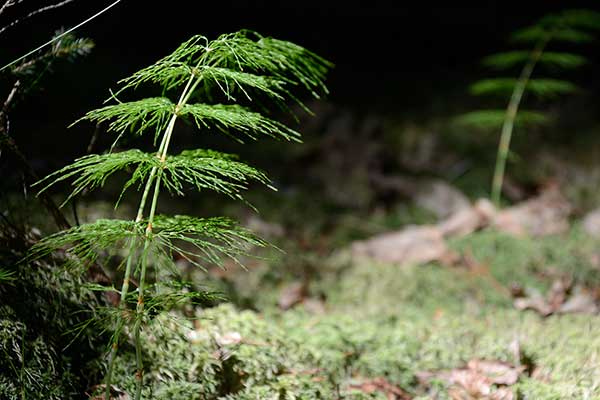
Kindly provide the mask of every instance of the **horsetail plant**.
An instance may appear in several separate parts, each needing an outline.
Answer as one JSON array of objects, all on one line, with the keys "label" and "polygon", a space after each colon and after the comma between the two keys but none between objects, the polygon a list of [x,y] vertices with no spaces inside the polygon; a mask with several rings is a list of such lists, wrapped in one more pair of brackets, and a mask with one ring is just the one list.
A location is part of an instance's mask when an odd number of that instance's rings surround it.
[{"label": "horsetail plant", "polygon": [[539,63],[552,71],[558,71],[578,68],[587,62],[586,57],[566,51],[546,51],[550,42],[561,42],[569,44],[578,44],[588,42],[594,39],[589,31],[600,30],[600,13],[586,10],[567,10],[560,13],[545,16],[533,25],[515,32],[512,36],[513,41],[530,47],[530,50],[520,50],[498,53],[484,58],[483,64],[496,70],[509,70],[519,66],[520,72],[517,79],[504,77],[480,80],[471,85],[470,90],[472,94],[479,96],[485,95],[510,96],[506,110],[498,109],[473,111],[459,116],[456,120],[459,124],[478,128],[491,129],[501,128],[499,143],[492,184],[491,199],[499,207],[506,165],[513,130],[516,124],[528,126],[546,124],[550,121],[546,114],[535,110],[519,110],[524,95],[528,93],[541,99],[548,99],[575,92],[579,89],[574,83],[564,79],[532,78],[533,71]]},{"label": "horsetail plant", "polygon": [[[172,255],[177,255],[200,267],[209,263],[220,263],[224,256],[240,263],[239,257],[247,253],[251,246],[266,246],[265,242],[227,218],[198,218],[190,216],[164,216],[157,214],[160,194],[164,190],[181,196],[185,185],[201,190],[207,189],[238,199],[242,199],[241,192],[252,180],[269,185],[269,180],[264,173],[237,160],[236,156],[203,149],[189,150],[173,155],[169,151],[178,119],[191,122],[201,130],[212,128],[238,139],[265,136],[298,141],[300,133],[266,116],[264,111],[258,112],[238,104],[238,97],[248,103],[256,102],[253,97],[267,98],[283,108],[290,99],[305,107],[290,91],[295,87],[301,87],[315,97],[328,92],[323,81],[332,64],[298,45],[245,30],[221,36],[211,41],[202,36],[195,36],[178,47],[172,54],[120,81],[120,89],[110,97],[117,103],[87,113],[80,121],[108,124],[108,129],[117,135],[109,153],[85,156],[38,182],[44,191],[58,182],[72,179],[72,191],[65,202],[87,189],[101,188],[109,177],[119,171],[133,171],[122,192],[133,187],[142,192],[137,214],[133,220],[103,219],[54,234],[42,240],[31,249],[30,258],[42,257],[58,249],[66,250],[71,266],[95,262],[100,250],[115,248],[126,249],[121,290],[104,288],[119,292],[120,302],[112,324],[115,332],[112,337],[105,380],[106,400],[110,398],[111,379],[120,339],[125,328],[132,325],[136,359],[136,384],[135,399],[141,399],[144,373],[140,340],[140,332],[148,315],[149,298],[153,306],[177,304],[194,297],[189,290],[182,290]],[[116,143],[126,134],[137,136],[151,135],[157,152],[149,153],[134,149],[118,152],[113,151]],[[158,85],[163,96],[122,103],[117,96],[146,84]],[[215,104],[210,100],[219,95],[224,104]],[[130,290],[131,282],[137,282],[137,290]],[[164,284],[173,277],[174,284]],[[171,100],[174,93],[178,96],[175,102]]]}]

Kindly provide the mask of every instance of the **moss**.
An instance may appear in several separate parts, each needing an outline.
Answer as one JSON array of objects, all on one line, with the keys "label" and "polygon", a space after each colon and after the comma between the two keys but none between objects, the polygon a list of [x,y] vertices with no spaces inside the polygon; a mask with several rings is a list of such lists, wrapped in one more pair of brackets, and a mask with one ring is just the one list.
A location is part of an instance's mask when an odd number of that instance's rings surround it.
[{"label": "moss", "polygon": [[87,289],[78,276],[46,262],[20,263],[25,245],[23,240],[12,234],[2,226],[0,230],[0,266],[11,273],[11,280],[0,282],[0,399],[40,398],[42,393],[44,399],[78,399],[92,383],[97,382],[106,338],[88,326],[78,331],[77,327],[94,317],[94,307],[103,303],[91,290]]},{"label": "moss", "polygon": [[84,329],[81,335],[77,336],[74,328],[93,316],[92,306],[96,303],[96,299],[91,291],[85,290],[73,276],[67,273],[59,273],[48,265],[21,265],[17,270],[17,280],[0,286],[0,383],[0,399],[37,398],[43,393],[45,399],[77,399],[97,378],[103,346],[102,337],[89,329]]},{"label": "moss", "polygon": [[522,285],[531,285],[540,289],[546,289],[559,274],[573,277],[576,282],[592,286],[600,285],[600,270],[591,262],[600,241],[585,234],[577,222],[570,231],[564,234],[538,238],[516,237],[491,230],[480,232],[466,237],[453,240],[451,244],[454,249],[460,252],[470,251],[478,261],[488,266],[494,278],[506,285],[516,282]]},{"label": "moss", "polygon": [[[410,318],[372,318],[357,320],[345,314],[337,313],[316,317],[300,310],[292,311],[267,319],[254,312],[237,310],[229,304],[203,312],[194,339],[189,341],[192,323],[188,321],[175,321],[164,315],[158,318],[150,329],[158,330],[153,334],[144,334],[144,346],[147,363],[147,396],[159,399],[307,399],[329,398],[339,391],[341,398],[368,398],[348,389],[348,383],[357,377],[384,377],[395,384],[418,394],[424,394],[414,378],[419,371],[432,371],[461,367],[473,357],[514,362],[510,344],[518,336],[523,353],[537,366],[540,376],[547,376],[547,381],[525,376],[516,387],[525,399],[581,398],[599,396],[596,373],[599,367],[597,355],[600,351],[600,321],[584,316],[559,316],[543,319],[534,314],[508,310],[490,311],[483,317],[446,312],[432,317]],[[133,377],[122,375],[133,367],[133,356],[121,356],[117,385],[128,390],[133,390]],[[240,333],[241,342],[218,346],[218,338],[232,332]]]},{"label": "moss", "polygon": [[[248,311],[239,311],[230,305],[222,305],[216,308],[203,311],[196,323],[199,327],[194,330],[191,321],[178,319],[173,315],[162,314],[144,331],[143,342],[145,364],[147,372],[145,376],[147,397],[159,399],[206,399],[227,398],[238,399],[253,398],[259,393],[282,396],[274,398],[293,398],[305,392],[300,398],[327,398],[332,389],[327,382],[313,382],[312,367],[298,342],[292,339],[275,324],[264,320],[256,313]],[[115,385],[130,391],[134,388],[134,378],[126,373],[134,369],[134,359],[131,353],[124,353],[118,358]],[[224,344],[222,337],[239,334],[240,339]]]},{"label": "moss", "polygon": [[[600,368],[600,317],[585,315],[566,315],[543,318],[534,313],[514,310],[508,288],[513,281],[542,290],[549,287],[556,274],[571,274],[580,284],[595,285],[599,274],[588,258],[594,251],[594,241],[584,236],[577,225],[567,235],[536,239],[516,238],[489,230],[451,241],[451,248],[460,252],[470,251],[484,267],[474,272],[463,267],[421,266],[397,266],[365,262],[354,262],[344,254],[313,259],[311,268],[319,273],[310,288],[312,295],[326,295],[326,314],[313,314],[299,306],[286,312],[277,311],[276,303],[280,286],[300,276],[286,269],[277,272],[275,262],[259,264],[248,272],[232,273],[228,278],[230,290],[246,293],[258,311],[243,311],[231,305],[222,305],[199,314],[194,344],[189,341],[192,322],[171,323],[175,333],[165,329],[145,334],[149,374],[145,375],[154,398],[193,399],[312,399],[337,397],[346,399],[385,398],[383,393],[364,394],[348,385],[359,377],[382,377],[421,398],[448,398],[442,381],[427,388],[420,387],[416,378],[418,372],[444,370],[462,367],[473,358],[515,362],[511,344],[518,338],[523,356],[531,361],[536,371],[534,376],[523,376],[515,387],[521,399],[600,398],[597,372]],[[219,346],[215,338],[233,332],[240,333],[242,343]],[[169,319],[162,315],[154,326],[167,327]],[[123,363],[130,363],[123,371],[132,369],[133,357],[123,356]],[[133,377],[121,378],[123,386],[132,387]]]},{"label": "moss", "polygon": [[[600,316],[566,315],[543,318],[534,313],[515,310],[506,288],[514,281],[543,290],[555,279],[547,272],[572,274],[578,282],[594,286],[598,281],[598,272],[589,260],[596,242],[584,236],[577,225],[569,234],[539,240],[515,238],[488,230],[450,242],[453,250],[470,253],[486,267],[476,273],[460,266],[444,267],[435,264],[405,267],[351,260],[345,253],[326,257],[310,252],[302,261],[283,258],[250,265],[250,271],[231,272],[220,288],[238,292],[238,306],[229,303],[198,311],[195,320],[185,319],[175,312],[158,314],[143,332],[145,398],[182,400],[319,399],[386,399],[384,392],[367,394],[349,387],[356,379],[382,377],[419,398],[448,399],[443,381],[424,389],[415,378],[420,371],[436,371],[461,367],[474,358],[515,362],[511,344],[518,337],[522,354],[534,364],[535,376],[523,376],[516,386],[521,399],[600,398],[600,386],[597,375],[600,365]],[[68,338],[59,335],[78,321],[71,312],[75,309],[86,310],[92,295],[71,278],[44,267],[16,281],[29,280],[19,301],[2,309],[0,324],[1,365],[14,365],[0,375],[0,398],[21,398],[22,376],[34,376],[28,396],[34,399],[39,392],[47,393],[47,398],[77,398],[90,384],[101,382],[97,372],[102,348],[86,341],[94,336],[91,331],[63,353]],[[313,296],[325,295],[326,314],[314,314],[300,306],[283,313],[275,307],[281,286],[302,276],[306,261],[314,274],[310,289]],[[133,349],[125,343],[117,362],[114,385],[133,394],[135,362]],[[12,294],[21,289],[3,285],[3,295]],[[20,348],[25,348],[25,372],[19,361]],[[251,301],[255,311],[241,309]],[[37,327],[35,320],[47,321]]]}]

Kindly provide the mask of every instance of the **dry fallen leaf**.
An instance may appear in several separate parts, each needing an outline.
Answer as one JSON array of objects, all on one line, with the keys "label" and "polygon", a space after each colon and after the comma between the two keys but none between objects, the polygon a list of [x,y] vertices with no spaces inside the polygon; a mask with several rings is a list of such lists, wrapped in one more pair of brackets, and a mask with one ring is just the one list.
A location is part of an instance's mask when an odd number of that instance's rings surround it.
[{"label": "dry fallen leaf", "polygon": [[409,394],[399,387],[391,383],[384,378],[380,377],[377,378],[363,379],[355,383],[348,385],[349,389],[357,390],[369,394],[377,392],[383,393],[388,400],[410,400],[413,398]]},{"label": "dry fallen leaf", "polygon": [[536,294],[530,297],[524,297],[515,299],[513,303],[515,308],[519,310],[533,310],[537,312],[543,316],[548,316],[552,314],[554,310],[548,303],[545,298],[540,295]]},{"label": "dry fallen leaf", "polygon": [[459,368],[448,371],[430,372],[422,372],[417,374],[417,378],[424,384],[428,384],[431,379],[436,378],[446,382],[450,385],[448,391],[448,395],[455,400],[513,400],[514,396],[512,390],[508,387],[515,384],[525,369],[523,366],[516,367],[508,363],[499,361],[483,360],[473,359],[467,363],[466,368]]},{"label": "dry fallen leaf", "polygon": [[490,400],[511,400],[515,399],[515,397],[514,393],[510,388],[502,387],[495,390],[490,397]]},{"label": "dry fallen leaf", "polygon": [[489,396],[492,391],[491,385],[492,383],[485,375],[481,374],[476,371],[468,369],[455,369],[450,372],[447,379],[451,384],[459,386],[460,389],[464,389],[469,395],[476,396]]},{"label": "dry fallen leaf", "polygon": [[514,300],[514,307],[520,310],[530,309],[536,311],[543,316],[548,316],[555,313],[586,313],[593,314],[599,311],[594,294],[590,291],[580,286],[572,287],[572,280],[568,278],[559,278],[554,281],[551,288],[545,297],[535,291],[526,297],[519,297]]},{"label": "dry fallen leaf", "polygon": [[507,363],[499,361],[495,361],[477,360],[475,359],[468,362],[467,366],[469,370],[479,373],[487,377],[492,383],[500,385],[505,385],[509,386],[514,384],[518,381],[519,375],[523,372],[523,367],[515,367]]},{"label": "dry fallen leaf", "polygon": [[572,290],[572,296],[559,306],[557,312],[560,313],[576,313],[593,314],[598,313],[599,309],[594,294],[590,291],[578,286]]}]

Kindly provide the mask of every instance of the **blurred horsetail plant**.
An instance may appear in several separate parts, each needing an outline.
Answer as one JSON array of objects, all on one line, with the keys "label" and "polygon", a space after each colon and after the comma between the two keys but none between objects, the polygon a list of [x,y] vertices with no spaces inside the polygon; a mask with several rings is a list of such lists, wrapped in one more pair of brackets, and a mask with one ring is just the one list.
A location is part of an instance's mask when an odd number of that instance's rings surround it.
[{"label": "blurred horsetail plant", "polygon": [[511,36],[514,42],[529,46],[530,50],[517,50],[495,54],[484,58],[483,64],[496,70],[502,71],[520,69],[518,77],[508,77],[486,79],[476,82],[470,86],[471,93],[478,96],[489,95],[502,96],[510,96],[506,109],[490,109],[470,112],[457,117],[455,121],[461,125],[487,129],[501,129],[499,144],[492,185],[491,199],[499,207],[506,163],[508,157],[511,139],[515,125],[526,126],[540,125],[549,123],[548,115],[536,110],[519,110],[524,94],[528,93],[540,99],[553,99],[559,96],[576,92],[579,88],[569,80],[544,78],[532,78],[533,71],[538,64],[548,67],[548,71],[560,71],[578,68],[587,62],[585,57],[570,52],[546,51],[550,42],[561,42],[573,45],[589,42],[595,38],[589,33],[600,29],[600,13],[586,10],[568,10],[559,13],[545,16],[533,25],[516,32]]},{"label": "blurred horsetail plant", "polygon": [[[299,134],[283,124],[238,104],[238,97],[252,103],[255,96],[270,100],[283,108],[290,99],[305,107],[290,91],[295,87],[305,90],[315,97],[327,92],[324,82],[326,74],[332,65],[321,57],[295,44],[267,37],[247,30],[221,36],[211,41],[202,36],[195,36],[178,47],[172,54],[120,81],[121,87],[112,97],[117,103],[87,113],[80,121],[107,122],[109,131],[116,133],[115,145],[123,135],[150,135],[156,148],[154,154],[135,149],[119,152],[111,151],[107,154],[85,156],[40,181],[44,192],[48,187],[65,180],[72,180],[72,191],[66,201],[88,189],[101,187],[110,176],[118,171],[133,171],[123,190],[136,186],[141,193],[137,214],[133,220],[102,219],[46,237],[31,249],[30,258],[42,257],[60,249],[66,250],[70,265],[87,265],[98,257],[99,251],[112,248],[126,249],[119,308],[111,313],[114,329],[105,380],[106,400],[110,398],[111,377],[120,339],[126,327],[132,328],[136,357],[136,399],[140,399],[143,385],[143,366],[140,333],[150,309],[177,304],[194,297],[187,288],[183,290],[172,255],[176,254],[201,267],[206,263],[220,264],[223,257],[236,261],[253,246],[266,246],[265,242],[227,218],[198,218],[190,216],[162,216],[157,214],[159,196],[163,189],[182,196],[184,185],[211,190],[238,199],[251,180],[268,185],[269,181],[264,173],[237,160],[236,156],[203,149],[186,150],[176,155],[168,153],[178,119],[187,120],[202,130],[213,128],[240,140],[240,136],[254,139],[263,136],[299,141]],[[162,90],[162,97],[148,98],[130,102],[121,102],[116,98],[123,92],[144,84],[158,85]],[[227,104],[212,104],[211,99],[218,96]],[[137,290],[130,290],[130,282],[137,282]],[[174,284],[168,285],[165,278],[172,278]],[[195,101],[206,98],[206,103]]]}]

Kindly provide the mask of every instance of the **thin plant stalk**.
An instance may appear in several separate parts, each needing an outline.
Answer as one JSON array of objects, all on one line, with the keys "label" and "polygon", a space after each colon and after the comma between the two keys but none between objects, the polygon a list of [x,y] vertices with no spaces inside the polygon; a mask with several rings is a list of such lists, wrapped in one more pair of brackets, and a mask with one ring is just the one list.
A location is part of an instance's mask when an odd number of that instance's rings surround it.
[{"label": "thin plant stalk", "polygon": [[[138,297],[136,309],[136,321],[134,325],[134,333],[136,352],[136,365],[137,369],[136,378],[136,389],[135,400],[140,400],[143,380],[143,362],[141,352],[141,342],[140,337],[141,327],[141,323],[144,307],[144,299],[145,279],[147,267],[147,259],[152,236],[153,223],[161,186],[162,170],[161,168],[157,174],[152,201],[150,208],[148,219],[148,223],[145,231],[144,244],[144,249],[142,253],[141,264],[140,278],[138,290]],[[196,76],[192,75],[176,107],[173,115],[165,132],[162,144],[162,152],[158,151],[161,163],[165,164],[168,149],[179,110],[185,105],[192,93],[203,78],[198,77],[192,86],[188,85]]]},{"label": "thin plant stalk", "polygon": [[143,365],[141,343],[140,337],[141,329],[142,315],[144,307],[144,294],[145,278],[147,266],[147,256],[151,241],[152,227],[151,229],[150,224],[146,230],[146,238],[142,255],[142,261],[139,286],[138,299],[136,310],[136,320],[134,326],[134,334],[137,372],[136,373],[136,390],[135,399],[138,400],[141,398],[141,394],[143,379]]},{"label": "thin plant stalk", "polygon": [[[120,332],[124,324],[124,318],[122,314],[126,312],[126,299],[129,289],[130,278],[132,270],[134,248],[135,250],[136,237],[132,238],[129,246],[124,277],[122,285],[119,305],[120,309],[119,320],[117,324],[116,331],[111,344],[111,351],[109,357],[109,363],[105,383],[106,387],[105,392],[105,400],[110,400],[110,388],[115,359],[118,349],[118,345]],[[136,217],[136,223],[138,223],[142,220],[147,198],[151,188],[157,168],[153,168],[150,173],[144,189]],[[162,148],[164,141],[164,139],[160,146]]]},{"label": "thin plant stalk", "polygon": [[529,60],[522,70],[518,80],[513,90],[506,112],[501,131],[492,185],[491,197],[494,204],[500,208],[501,195],[507,159],[509,154],[510,144],[516,118],[522,98],[533,71],[543,52],[545,47],[550,39],[550,34],[545,39],[541,40],[536,47],[532,50]]},{"label": "thin plant stalk", "polygon": [[[156,178],[151,207],[144,239],[144,249],[142,253],[140,277],[136,310],[136,321],[134,327],[134,337],[136,348],[136,400],[140,400],[143,376],[143,365],[141,355],[140,333],[141,327],[141,317],[144,307],[144,290],[147,256],[152,234],[152,224],[157,204],[160,189],[161,171],[158,167],[153,167],[147,180],[137,213],[136,222],[140,222],[143,218],[145,207],[153,182]],[[166,160],[167,151],[179,110],[187,101],[202,78],[197,78],[195,83],[190,87],[196,76],[192,75],[182,93],[178,103],[166,129],[158,149],[157,156],[163,164]],[[110,389],[118,345],[120,331],[125,322],[123,316],[119,315],[116,332],[111,347],[111,352],[109,356],[109,364],[105,381],[106,388],[105,393],[105,400],[110,400]],[[132,271],[134,250],[136,241],[134,237],[130,244],[121,292],[120,301],[121,313],[125,312],[126,298],[128,294],[130,278]]]}]

